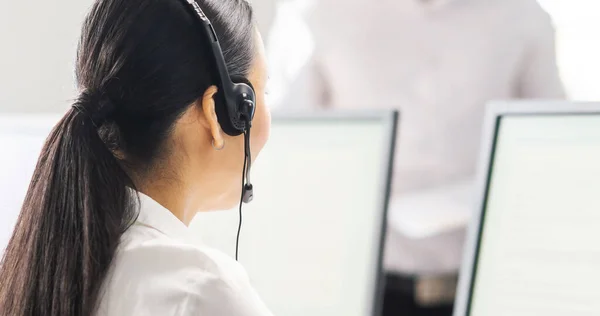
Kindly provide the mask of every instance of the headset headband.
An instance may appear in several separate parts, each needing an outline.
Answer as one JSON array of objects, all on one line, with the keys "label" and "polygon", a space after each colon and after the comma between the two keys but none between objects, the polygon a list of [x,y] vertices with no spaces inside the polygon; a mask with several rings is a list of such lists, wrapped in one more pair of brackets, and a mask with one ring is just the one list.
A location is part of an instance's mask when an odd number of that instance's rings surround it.
[{"label": "headset headband", "polygon": [[221,47],[217,36],[213,26],[198,3],[194,0],[187,0],[187,3],[192,7],[196,14],[204,31],[210,42],[211,49],[220,83],[220,89],[222,93],[225,105],[223,111],[217,110],[217,115],[224,132],[232,136],[238,135],[250,128],[250,123],[254,115],[255,97],[255,93],[253,88],[248,82],[236,83],[232,81],[226,66]]}]

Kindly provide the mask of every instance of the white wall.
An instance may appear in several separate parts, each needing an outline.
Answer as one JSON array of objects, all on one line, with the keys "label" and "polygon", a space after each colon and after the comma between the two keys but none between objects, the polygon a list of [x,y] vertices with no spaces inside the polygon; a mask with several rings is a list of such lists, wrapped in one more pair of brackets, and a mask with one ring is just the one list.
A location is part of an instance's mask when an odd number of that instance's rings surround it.
[{"label": "white wall", "polygon": [[600,22],[598,15],[600,8],[600,0],[538,0],[553,18],[557,32],[558,64],[566,87],[570,97],[576,100],[600,100],[600,91],[597,87],[600,77],[600,41],[597,35],[600,30]]},{"label": "white wall", "polygon": [[0,1],[0,111],[21,112],[33,112],[37,111],[52,112],[63,111],[75,96],[74,73],[74,64],[76,49],[81,23],[92,2],[91,0],[74,0],[44,1],[36,0],[34,1]]}]

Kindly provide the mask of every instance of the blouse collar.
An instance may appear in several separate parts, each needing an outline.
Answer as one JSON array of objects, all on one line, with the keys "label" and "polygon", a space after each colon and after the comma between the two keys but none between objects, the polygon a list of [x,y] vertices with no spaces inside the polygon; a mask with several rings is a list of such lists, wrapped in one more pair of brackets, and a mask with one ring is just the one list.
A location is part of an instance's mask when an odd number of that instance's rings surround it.
[{"label": "blouse collar", "polygon": [[134,204],[136,197],[139,211],[137,222],[156,229],[166,235],[170,237],[182,240],[193,241],[189,228],[175,216],[172,212],[144,193],[134,191]]}]

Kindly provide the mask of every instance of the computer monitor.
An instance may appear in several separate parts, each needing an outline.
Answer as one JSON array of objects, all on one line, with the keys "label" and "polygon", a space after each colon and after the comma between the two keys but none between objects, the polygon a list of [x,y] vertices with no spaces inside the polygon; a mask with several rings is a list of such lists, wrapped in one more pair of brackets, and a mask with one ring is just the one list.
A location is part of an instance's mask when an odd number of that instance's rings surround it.
[{"label": "computer monitor", "polygon": [[[253,284],[261,297],[276,315],[297,316],[363,316],[380,315],[381,248],[389,189],[395,131],[395,114],[327,114],[297,115],[280,113],[273,116],[270,140],[254,164],[252,171],[255,199],[243,208],[243,221],[239,249],[239,260],[247,270]],[[190,225],[203,242],[233,256],[238,219],[237,210],[219,212],[199,213]]]},{"label": "computer monitor", "polygon": [[454,316],[519,316],[523,315],[565,316],[600,315],[600,200],[600,104],[589,104],[543,102],[494,103],[488,114],[480,174],[481,204],[473,220],[459,284]]},{"label": "computer monitor", "polygon": [[[240,244],[240,258],[258,292],[276,315],[347,316],[378,316],[381,308],[381,255],[396,131],[397,114],[393,112],[377,113],[327,113],[315,114],[273,114],[270,140],[252,167],[252,179],[255,189],[255,200],[245,206]],[[18,214],[43,143],[59,117],[51,115],[0,115],[0,147],[3,153],[0,157],[0,255],[6,246]],[[238,210],[200,213],[189,227],[206,244],[222,250],[233,256],[238,219]]]}]

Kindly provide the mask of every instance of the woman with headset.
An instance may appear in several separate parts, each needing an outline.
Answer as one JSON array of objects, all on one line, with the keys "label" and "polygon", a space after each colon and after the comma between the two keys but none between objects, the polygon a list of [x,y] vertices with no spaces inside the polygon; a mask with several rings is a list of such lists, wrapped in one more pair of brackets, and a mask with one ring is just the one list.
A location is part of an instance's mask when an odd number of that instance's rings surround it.
[{"label": "woman with headset", "polygon": [[249,315],[271,315],[253,289],[243,268],[232,258],[191,241],[187,226],[196,212],[230,208],[241,200],[250,201],[252,188],[247,179],[250,163],[267,141],[270,124],[269,113],[264,103],[266,72],[262,41],[254,25],[251,8],[247,0],[98,0],[85,20],[77,58],[76,73],[81,94],[50,134],[40,156],[17,224],[0,266],[0,316],[43,315],[48,316],[105,315],[116,316],[155,315]]}]

